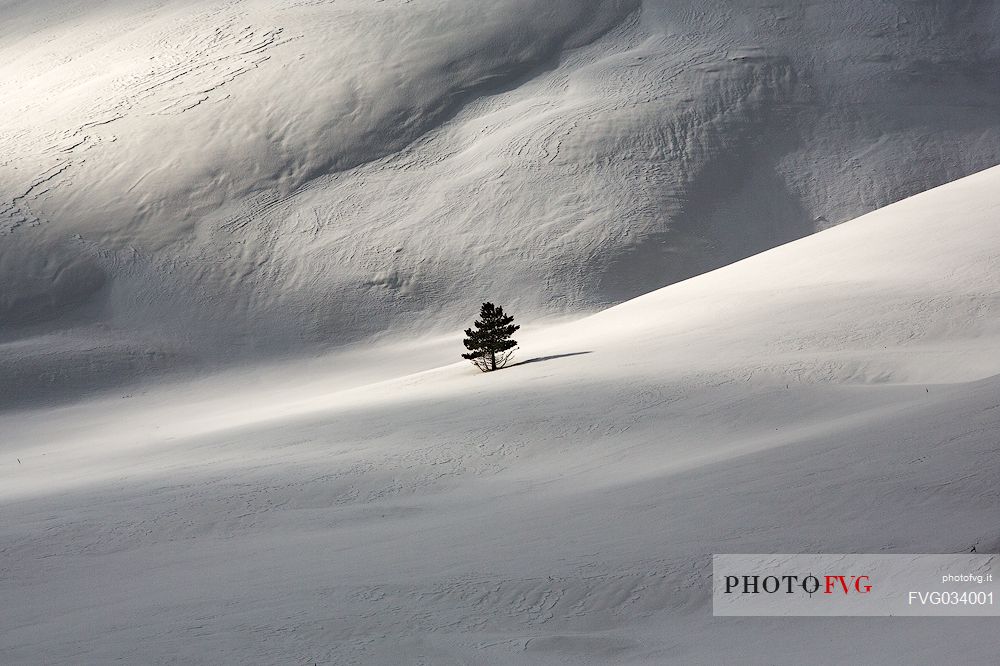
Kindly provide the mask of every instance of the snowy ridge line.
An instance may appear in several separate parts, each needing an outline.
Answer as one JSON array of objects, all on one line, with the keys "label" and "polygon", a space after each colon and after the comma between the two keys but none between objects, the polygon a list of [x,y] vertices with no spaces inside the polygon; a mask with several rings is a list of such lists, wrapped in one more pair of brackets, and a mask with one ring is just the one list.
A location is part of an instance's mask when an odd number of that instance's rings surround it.
[{"label": "snowy ridge line", "polygon": [[[373,336],[449,331],[492,292],[515,294],[512,307],[529,319],[590,313],[774,247],[999,162],[1000,138],[989,110],[1000,106],[996,72],[997,4],[859,1],[804,7],[799,3],[647,2],[502,0],[485,9],[454,0],[283,4],[266,0],[203,3],[195,8],[178,0],[78,4],[49,1],[4,6],[6,37],[0,44],[0,233],[0,337],[27,341],[17,372],[45,363],[54,332],[78,340],[107,335],[166,357],[229,366],[319,353]],[[119,360],[99,355],[74,367],[79,395],[108,387],[109,364],[143,373],[161,370],[125,354]],[[73,164],[38,188],[32,185],[68,160]]]},{"label": "snowy ridge line", "polygon": [[82,662],[183,660],[199,663],[409,663],[668,663],[677,657],[701,663],[802,663],[822,640],[822,663],[905,663],[952,658],[958,640],[964,658],[985,663],[998,652],[998,634],[981,621],[908,624],[889,617],[813,624],[763,618],[721,626],[712,616],[712,553],[996,553],[998,391],[1000,384],[999,168],[993,168],[825,231],[576,321],[518,331],[521,363],[488,375],[455,360],[462,347],[456,337],[359,347],[307,362],[283,361],[185,382],[149,382],[138,392],[0,415],[0,488],[4,509],[1,570],[0,662]]}]

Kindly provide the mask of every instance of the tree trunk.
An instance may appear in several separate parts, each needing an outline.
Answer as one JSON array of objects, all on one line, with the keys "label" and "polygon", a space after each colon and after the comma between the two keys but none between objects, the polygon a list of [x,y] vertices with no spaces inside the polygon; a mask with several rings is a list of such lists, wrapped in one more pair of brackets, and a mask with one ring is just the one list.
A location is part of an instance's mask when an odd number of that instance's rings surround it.
[{"label": "tree trunk", "polygon": [[496,370],[496,356],[495,352],[490,352],[491,368],[492,372]]}]

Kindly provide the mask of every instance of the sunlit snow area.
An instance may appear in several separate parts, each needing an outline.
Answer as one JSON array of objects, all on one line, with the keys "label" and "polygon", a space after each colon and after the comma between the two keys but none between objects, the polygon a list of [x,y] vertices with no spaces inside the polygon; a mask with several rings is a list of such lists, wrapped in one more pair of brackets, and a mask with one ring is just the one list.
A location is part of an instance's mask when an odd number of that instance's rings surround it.
[{"label": "sunlit snow area", "polygon": [[[0,0],[0,664],[608,664],[995,663],[1000,647],[995,619],[712,617],[712,553],[988,553],[1000,551],[1000,166],[1000,1],[502,0],[228,0]],[[463,330],[486,299],[517,315],[519,349],[508,368],[485,375],[461,358]]]}]

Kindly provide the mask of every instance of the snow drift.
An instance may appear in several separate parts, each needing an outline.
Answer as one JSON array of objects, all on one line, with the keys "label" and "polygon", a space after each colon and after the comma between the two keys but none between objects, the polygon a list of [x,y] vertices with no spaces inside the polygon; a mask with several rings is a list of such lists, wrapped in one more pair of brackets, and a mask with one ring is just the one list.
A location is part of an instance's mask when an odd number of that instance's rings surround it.
[{"label": "snow drift", "polygon": [[[342,373],[282,365],[40,411],[2,414],[0,593],[0,660],[88,663],[186,661],[204,663],[838,663],[989,662],[1000,647],[994,620],[711,618],[711,554],[726,552],[996,552],[1000,545],[996,441],[1000,363],[1000,169],[992,169],[717,271],[663,289],[583,320],[522,335],[522,364],[485,376],[463,363],[391,378],[413,355],[405,346],[336,355]],[[453,359],[459,344],[453,339],[433,354]]]},{"label": "snow drift", "polygon": [[503,0],[482,5],[452,0],[418,2],[139,1],[3,0],[0,11],[0,371],[18,380],[20,400],[222,359],[271,358],[312,351],[386,331],[436,330],[459,323],[484,298],[501,298],[530,316],[587,312],[717,267],[996,163],[1000,154],[1000,4],[993,1],[850,2],[597,0]]}]

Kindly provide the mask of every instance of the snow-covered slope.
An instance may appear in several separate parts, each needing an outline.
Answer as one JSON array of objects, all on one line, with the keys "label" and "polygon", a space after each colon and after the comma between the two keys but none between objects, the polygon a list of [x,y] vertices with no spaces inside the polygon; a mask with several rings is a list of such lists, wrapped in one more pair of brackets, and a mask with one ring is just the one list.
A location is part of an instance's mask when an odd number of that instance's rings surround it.
[{"label": "snow-covered slope", "polygon": [[[50,410],[1,414],[0,521],[0,663],[65,663],[499,663],[991,663],[1000,648],[993,620],[711,618],[710,554],[724,552],[994,552],[1000,549],[997,438],[1000,415],[1000,169],[992,169],[837,227],[569,324],[525,333],[519,365],[485,376],[463,363],[390,379],[413,358],[412,347],[335,356],[344,374],[284,365]],[[429,354],[456,354],[457,340]]]},{"label": "snow-covered slope", "polygon": [[796,238],[1000,161],[1000,3],[993,1],[608,0],[382,1],[1,0],[0,28],[0,370],[20,383],[22,397],[226,358],[284,356],[385,331],[439,330],[461,321],[484,298],[501,299],[525,314],[578,313],[606,306]]}]

